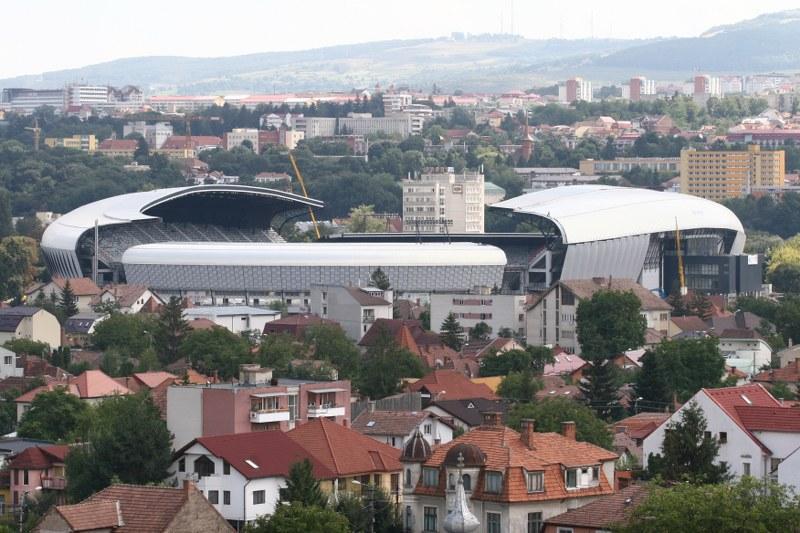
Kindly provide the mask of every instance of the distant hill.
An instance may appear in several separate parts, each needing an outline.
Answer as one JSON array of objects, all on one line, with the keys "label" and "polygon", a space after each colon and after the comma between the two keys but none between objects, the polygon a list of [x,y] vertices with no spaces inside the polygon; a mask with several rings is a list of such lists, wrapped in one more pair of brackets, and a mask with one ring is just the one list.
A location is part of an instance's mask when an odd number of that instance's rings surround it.
[{"label": "distant hill", "polygon": [[80,68],[0,80],[0,87],[57,87],[76,81],[117,85],[138,84],[153,92],[193,94],[319,90],[346,90],[393,83],[428,89],[435,83],[446,90],[495,91],[526,88],[575,75],[583,75],[598,81],[618,82],[636,73],[669,79],[688,77],[694,71],[744,73],[800,69],[800,9],[761,16],[735,24],[716,27],[695,38],[667,38],[647,40],[556,39],[538,40],[506,35],[485,35],[456,41],[450,38],[383,41],[292,52],[269,52],[222,58],[142,57],[122,59]]}]

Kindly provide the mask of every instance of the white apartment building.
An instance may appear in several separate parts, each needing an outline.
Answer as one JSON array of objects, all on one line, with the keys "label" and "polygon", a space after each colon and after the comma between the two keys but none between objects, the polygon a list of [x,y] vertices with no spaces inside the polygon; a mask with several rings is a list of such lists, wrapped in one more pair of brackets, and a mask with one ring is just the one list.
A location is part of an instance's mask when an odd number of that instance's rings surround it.
[{"label": "white apartment building", "polygon": [[0,99],[4,107],[10,111],[21,114],[30,114],[38,108],[44,106],[53,107],[58,114],[63,111],[65,104],[65,93],[64,89],[47,89],[7,88],[2,90],[2,95]]},{"label": "white apartment building", "polygon": [[284,146],[291,150],[295,149],[298,143],[305,138],[305,133],[301,131],[285,129],[279,129],[279,143]]},{"label": "white apartment building", "polygon": [[68,106],[80,106],[87,105],[93,107],[101,107],[109,103],[109,87],[96,85],[72,85],[67,87],[67,102]]},{"label": "white apartment building", "polygon": [[167,122],[158,122],[154,124],[148,124],[144,121],[136,121],[134,122],[128,122],[123,128],[123,136],[126,137],[132,133],[137,133],[143,136],[148,145],[151,150],[157,150],[162,148],[167,139],[173,135],[173,127],[171,123]]},{"label": "white apartment building", "polygon": [[294,118],[294,129],[304,133],[304,138],[309,139],[317,137],[331,137],[335,135],[337,130],[337,119],[326,117],[308,117],[301,116]]},{"label": "white apartment building", "polygon": [[403,180],[403,232],[444,233],[484,233],[484,174],[477,172],[456,173],[452,167],[427,169],[420,177]]},{"label": "white apartment building", "polygon": [[404,109],[412,104],[412,96],[409,94],[385,94],[382,96],[384,107],[384,111],[386,115],[403,111]]},{"label": "white apartment building", "polygon": [[394,135],[404,138],[408,137],[411,133],[412,120],[410,115],[404,113],[400,115],[385,117],[373,117],[371,113],[349,113],[348,117],[338,118],[338,134],[363,135],[377,134]]},{"label": "white apartment building", "polygon": [[184,318],[190,321],[203,318],[211,321],[219,326],[223,327],[236,334],[249,331],[255,331],[262,332],[267,323],[281,318],[280,311],[264,308],[258,308],[247,306],[233,306],[202,306],[186,308],[183,312]]},{"label": "white apartment building", "polygon": [[478,322],[483,322],[490,326],[492,330],[491,336],[496,337],[501,328],[509,328],[517,335],[524,336],[526,323],[525,314],[526,295],[522,294],[492,294],[488,289],[482,292],[462,293],[430,293],[430,307],[431,327],[435,330],[439,329],[449,313],[453,313],[465,331],[470,331]]},{"label": "white apartment building", "polygon": [[254,151],[258,152],[259,144],[258,131],[260,130],[253,128],[235,128],[225,134],[225,149],[230,150],[235,147],[240,146],[246,141],[249,141]]},{"label": "white apartment building", "polygon": [[336,285],[320,285],[312,285],[311,296],[311,313],[326,319],[332,320],[340,324],[347,336],[357,343],[370,328],[376,319],[393,319],[393,291],[389,289],[384,291],[375,287],[355,287]]},{"label": "white apartment building", "polygon": [[421,104],[410,104],[404,108],[402,112],[398,115],[389,115],[392,116],[408,116],[411,121],[411,127],[410,131],[412,135],[421,134],[426,121],[433,119],[433,110],[428,106]]},{"label": "white apartment building", "polygon": [[559,85],[559,101],[563,103],[570,103],[576,101],[582,101],[591,102],[593,97],[593,88],[591,82],[579,77],[578,77],[567,80],[563,85]]}]

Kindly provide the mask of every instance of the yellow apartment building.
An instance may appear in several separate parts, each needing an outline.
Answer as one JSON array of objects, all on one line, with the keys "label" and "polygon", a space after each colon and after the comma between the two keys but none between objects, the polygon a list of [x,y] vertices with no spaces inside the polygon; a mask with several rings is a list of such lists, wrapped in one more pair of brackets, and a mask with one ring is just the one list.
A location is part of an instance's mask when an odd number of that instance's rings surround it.
[{"label": "yellow apartment building", "polygon": [[708,151],[689,148],[681,150],[680,167],[680,184],[681,192],[717,201],[743,196],[758,188],[782,188],[785,180],[785,154],[783,150],[762,151],[758,145],[750,145],[746,151]]}]

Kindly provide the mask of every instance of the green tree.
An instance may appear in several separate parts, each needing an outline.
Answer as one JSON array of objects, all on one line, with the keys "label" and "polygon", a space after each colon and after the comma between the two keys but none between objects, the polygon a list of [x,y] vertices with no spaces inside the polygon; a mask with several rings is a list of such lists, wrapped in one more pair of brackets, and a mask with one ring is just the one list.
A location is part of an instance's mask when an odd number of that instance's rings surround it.
[{"label": "green tree", "polygon": [[24,338],[16,338],[5,342],[3,346],[18,355],[26,354],[44,357],[50,352],[49,344]]},{"label": "green tree", "polygon": [[336,511],[345,516],[349,523],[352,533],[404,533],[402,521],[393,497],[379,487],[370,486],[362,490],[361,495],[350,493],[341,494],[336,503]]},{"label": "green tree", "polygon": [[304,336],[306,344],[313,349],[314,358],[319,360],[328,361],[337,369],[342,379],[357,379],[360,371],[360,354],[356,345],[349,339],[341,328],[335,325],[315,325],[306,329]]},{"label": "green tree", "polygon": [[607,449],[613,449],[613,440],[606,424],[596,416],[595,412],[590,408],[569,398],[557,397],[546,399],[536,403],[521,403],[514,406],[508,414],[507,424],[511,427],[519,431],[521,419],[535,419],[535,429],[539,432],[560,432],[562,423],[568,421],[576,422],[576,437],[578,441],[590,442]]},{"label": "green tree", "polygon": [[266,367],[273,368],[277,376],[282,377],[288,370],[291,360],[305,357],[306,346],[298,341],[292,336],[284,333],[267,335],[262,338],[258,354],[258,361],[261,366]]},{"label": "green tree", "polygon": [[178,297],[171,297],[169,301],[162,306],[157,319],[153,336],[156,352],[161,362],[166,365],[175,361],[178,357],[181,344],[190,330],[189,323],[183,316],[184,305]]},{"label": "green tree", "polygon": [[703,533],[711,531],[720,533],[799,532],[800,519],[800,502],[785,486],[746,477],[736,483],[711,485],[678,484],[668,488],[654,486],[644,501],[632,511],[626,524],[613,528],[621,533],[659,533],[669,531],[679,531],[689,533]]},{"label": "green tree", "polygon": [[55,390],[42,392],[36,395],[32,402],[29,410],[25,412],[19,424],[18,433],[20,437],[54,441],[68,441],[73,436],[87,414],[87,404],[78,397],[69,393],[63,388],[56,388]]},{"label": "green tree", "polygon": [[769,280],[773,285],[774,291],[785,293],[800,294],[800,265],[781,264],[772,271],[769,275]]},{"label": "green tree", "polygon": [[372,272],[370,280],[370,285],[384,291],[389,290],[391,286],[390,280],[380,267],[377,267],[375,271]]},{"label": "green tree", "polygon": [[535,397],[536,392],[541,389],[541,384],[536,378],[531,370],[510,371],[503,379],[498,387],[497,392],[500,397],[514,401],[532,401]]},{"label": "green tree", "polygon": [[620,385],[619,381],[618,368],[610,359],[593,362],[584,372],[583,379],[578,386],[589,404],[601,418],[608,420],[619,417],[622,413],[622,408],[619,403],[617,391]]},{"label": "green tree", "polygon": [[769,389],[770,393],[776,398],[793,401],[797,399],[797,395],[787,383],[783,382],[777,382],[770,386]]},{"label": "green tree", "polygon": [[513,371],[529,371],[538,376],[542,375],[545,365],[554,363],[554,357],[550,348],[539,346],[528,346],[523,350],[516,349],[488,355],[482,359],[480,372],[482,376],[492,376],[505,375]]},{"label": "green tree", "polygon": [[694,401],[682,407],[680,419],[669,422],[665,431],[661,454],[651,454],[648,459],[648,473],[653,476],[658,476],[667,481],[683,481],[696,484],[719,483],[729,478],[727,464],[715,462],[719,449],[719,444],[707,429],[706,421],[702,408]]},{"label": "green tree", "polygon": [[386,330],[382,330],[378,336],[375,343],[368,349],[363,359],[361,372],[358,381],[359,392],[373,399],[383,398],[399,391],[400,379],[406,377],[423,377],[424,367],[420,359],[409,351],[398,346]]},{"label": "green tree", "polygon": [[488,339],[492,331],[491,327],[485,322],[482,321],[475,324],[469,331],[469,338],[472,340],[484,340]]},{"label": "green tree", "polygon": [[109,485],[114,478],[123,483],[142,484],[159,483],[169,475],[167,470],[171,463],[171,448],[172,436],[158,410],[147,394],[140,393],[135,395],[115,396],[106,399],[95,408],[86,444],[73,450],[66,458],[67,491],[71,501],[79,501]]},{"label": "green tree", "polygon": [[591,361],[601,360],[615,356],[627,350],[637,348],[645,344],[646,319],[640,314],[641,302],[634,293],[610,290],[602,290],[594,293],[590,299],[581,300],[578,305],[576,318],[578,340],[580,344],[582,357]]},{"label": "green tree", "polygon": [[712,314],[713,308],[711,301],[705,294],[696,292],[693,297],[689,305],[689,312],[694,315],[706,320],[710,319]]},{"label": "green tree", "polygon": [[93,345],[101,350],[114,350],[121,355],[129,357],[136,357],[150,347],[151,341],[150,333],[153,329],[152,319],[142,314],[132,314],[112,313],[109,317],[97,324],[91,338]]},{"label": "green tree", "polygon": [[14,230],[12,219],[11,196],[8,190],[4,189],[0,189],[0,239],[13,234]]},{"label": "green tree", "polygon": [[191,331],[185,338],[180,346],[179,356],[184,357],[192,363],[193,368],[208,375],[218,373],[219,377],[225,380],[235,377],[238,373],[239,365],[250,362],[253,358],[251,353],[249,344],[246,340],[224,328],[211,328],[209,329]]},{"label": "green tree", "polygon": [[456,351],[460,351],[463,344],[463,328],[457,320],[454,314],[451,311],[441,325],[440,330],[440,338],[444,344]]},{"label": "green tree", "polygon": [[346,517],[330,509],[318,507],[307,507],[303,505],[279,505],[272,516],[263,515],[245,527],[245,533],[295,533],[299,532],[318,533],[350,533],[349,524]]},{"label": "green tree", "polygon": [[42,236],[43,230],[42,224],[36,216],[25,216],[17,221],[15,227],[18,234],[32,238],[39,242]]},{"label": "green tree", "polygon": [[69,279],[67,279],[60,295],[58,306],[58,310],[64,319],[71,317],[78,313],[77,303],[77,299],[71,286]]},{"label": "green tree", "polygon": [[349,221],[347,225],[348,231],[352,233],[377,233],[385,231],[386,227],[386,223],[375,216],[374,205],[360,205],[351,209],[349,215]]},{"label": "green tree", "polygon": [[318,480],[314,477],[312,463],[307,459],[291,465],[286,483],[287,485],[282,500],[288,503],[294,504],[299,503],[305,506],[312,506],[323,507],[327,506],[327,498],[322,491]]}]

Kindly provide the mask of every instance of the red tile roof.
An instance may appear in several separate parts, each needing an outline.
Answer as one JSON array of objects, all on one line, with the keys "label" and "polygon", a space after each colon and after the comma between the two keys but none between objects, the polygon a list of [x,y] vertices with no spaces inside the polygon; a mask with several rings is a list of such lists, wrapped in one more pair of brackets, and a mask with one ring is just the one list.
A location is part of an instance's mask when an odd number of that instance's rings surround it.
[{"label": "red tile roof", "polygon": [[[106,292],[113,296],[114,301],[122,308],[130,307],[149,290],[145,285],[126,284],[118,284],[104,287],[101,294]],[[95,305],[100,303],[99,295],[91,301]]]},{"label": "red tile roof", "polygon": [[747,434],[761,447],[766,451],[769,451],[764,444],[759,441],[745,426],[736,408],[740,406],[748,406],[750,405],[759,407],[788,408],[781,405],[779,401],[772,396],[761,384],[750,384],[737,387],[730,387],[715,389],[701,389],[713,401]]},{"label": "red tile roof", "polygon": [[621,431],[624,427],[625,432],[633,438],[644,439],[671,416],[669,413],[659,413],[661,412],[651,413],[641,413],[618,421],[614,423],[614,428]]},{"label": "red tile roof", "polygon": [[46,446],[36,446],[28,448],[14,457],[8,465],[9,469],[19,469],[42,470],[50,468],[55,464],[63,464],[70,447],[64,445],[48,445]]},{"label": "red tile roof", "polygon": [[671,318],[672,323],[679,329],[682,331],[706,331],[710,329],[710,324],[706,323],[703,319],[697,316],[677,316]]},{"label": "red tile roof", "polygon": [[118,501],[92,501],[94,502],[81,503],[73,505],[66,505],[56,506],[56,511],[60,514],[70,527],[72,531],[79,532],[106,529],[118,530],[115,529],[124,525]]},{"label": "red tile roof", "polygon": [[550,518],[545,522],[549,525],[562,526],[569,528],[583,528],[591,530],[610,530],[612,525],[618,524],[628,518],[633,510],[647,497],[649,490],[647,485],[634,484],[625,488],[614,494],[603,496],[585,505]]},{"label": "red tile roof", "polygon": [[757,382],[772,383],[784,382],[785,383],[800,383],[800,368],[796,360],[789,363],[784,367],[770,370],[758,373],[753,377],[753,381]]},{"label": "red tile roof", "polygon": [[269,322],[265,325],[263,333],[267,335],[275,333],[286,333],[294,336],[297,338],[302,338],[306,328],[318,325],[340,326],[337,322],[322,318],[316,315],[291,315],[281,319]]},{"label": "red tile roof", "polygon": [[353,421],[351,425],[352,429],[366,435],[386,435],[405,436],[410,435],[413,430],[421,424],[423,420],[429,416],[429,413],[422,411],[383,411],[377,410],[373,412],[366,410],[358,415]]},{"label": "red tile roof", "polygon": [[496,395],[484,384],[473,383],[463,374],[454,370],[435,370],[407,387],[410,392],[418,392],[424,389],[431,394],[431,400],[447,400],[471,398],[480,398],[495,399]]},{"label": "red tile roof", "polygon": [[131,392],[128,388],[120,384],[100,370],[87,370],[82,374],[70,380],[70,384],[76,386],[78,390],[78,394],[82,399],[106,397],[116,394],[130,394]]},{"label": "red tile roof", "polygon": [[743,425],[750,431],[764,431],[779,432],[800,433],[800,409],[785,407],[740,406],[735,407],[736,412]]},{"label": "red tile roof", "polygon": [[88,278],[70,278],[54,277],[52,280],[54,284],[62,290],[66,285],[66,281],[69,281],[71,289],[76,296],[93,296],[98,294],[102,291],[95,283],[95,282]]},{"label": "red tile roof", "polygon": [[322,417],[303,424],[288,432],[287,435],[304,448],[321,463],[337,476],[341,477],[378,472],[399,472],[402,468],[399,458],[401,451]]},{"label": "red tile roof", "polygon": [[211,320],[206,318],[195,318],[187,322],[189,327],[194,330],[201,330],[212,329],[216,327],[222,327],[217,324]]},{"label": "red tile roof", "polygon": [[132,152],[136,150],[138,146],[138,142],[136,140],[114,139],[109,139],[102,141],[97,150],[126,151],[130,151]]},{"label": "red tile roof", "polygon": [[[310,459],[316,479],[333,479],[337,475],[324,465],[298,443],[281,431],[257,431],[257,432],[233,434],[198,438],[186,445],[178,454],[180,454],[197,442],[214,455],[223,459],[246,478],[251,479],[280,476],[286,477],[293,463]],[[253,462],[257,468],[250,465],[247,461]]]},{"label": "red tile roof", "polygon": [[[202,146],[215,146],[222,147],[222,139],[215,136],[193,136],[191,138],[190,148],[196,148]],[[160,149],[165,150],[181,150],[186,148],[186,137],[174,135],[166,139],[166,140]]]},{"label": "red tile roof", "polygon": [[134,373],[133,377],[148,388],[152,389],[160,385],[165,381],[169,380],[173,381],[178,378],[176,375],[163,371],[152,371],[146,372]]},{"label": "red tile roof", "polygon": [[668,303],[641,285],[630,279],[612,278],[589,278],[591,279],[567,280],[561,280],[559,283],[570,291],[579,299],[589,299],[597,292],[601,290],[609,290],[625,292],[632,292],[640,299],[642,310],[660,310],[669,311],[673,309]]}]

